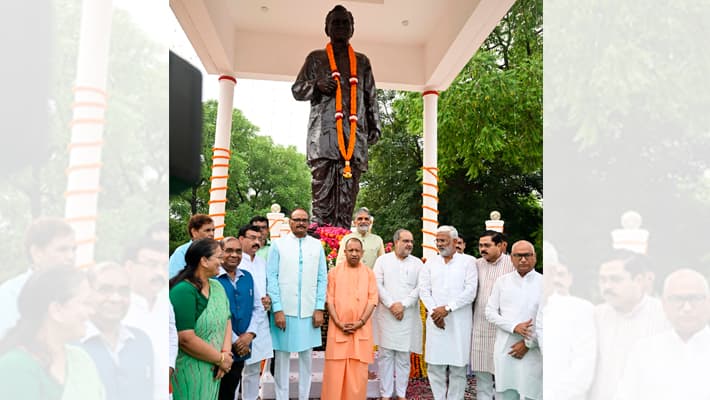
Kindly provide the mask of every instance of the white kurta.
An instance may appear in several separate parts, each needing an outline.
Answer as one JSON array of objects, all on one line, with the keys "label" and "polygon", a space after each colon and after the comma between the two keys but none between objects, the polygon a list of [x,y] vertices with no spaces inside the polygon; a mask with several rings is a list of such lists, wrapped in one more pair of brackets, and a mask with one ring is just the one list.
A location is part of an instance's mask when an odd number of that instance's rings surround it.
[{"label": "white kurta", "polygon": [[[268,319],[265,311],[262,306],[258,312],[263,314],[263,318],[259,318],[259,323],[256,332],[256,337],[252,342],[251,357],[244,362],[248,365],[273,357],[273,349]],[[245,253],[238,268],[247,271],[251,273],[254,281],[255,291],[258,295],[263,296],[266,292],[266,264],[263,258],[255,256],[253,261],[249,255]]]},{"label": "white kurta", "polygon": [[622,314],[606,303],[598,305],[595,309],[595,320],[597,331],[597,339],[598,347],[596,372],[589,395],[589,400],[610,400],[614,395],[630,350],[640,339],[664,332],[670,328],[669,324],[662,309],[661,302],[655,298],[645,296],[642,300],[630,313]]},{"label": "white kurta", "polygon": [[[130,305],[126,315],[123,320],[123,324],[137,328],[144,331],[150,338],[153,347],[154,371],[161,371],[168,368],[170,355],[168,346],[165,345],[168,339],[168,331],[165,329],[169,322],[168,318],[169,310],[171,306],[168,287],[167,286],[158,292],[152,306],[148,302],[145,298],[135,293],[131,293],[130,298]],[[154,374],[154,396],[157,400],[166,398],[167,383],[165,379],[158,374]]]},{"label": "white kurta", "polygon": [[[376,261],[374,267],[374,272],[378,288],[380,306],[376,307],[373,326],[374,340],[375,344],[388,349],[399,351],[421,354],[422,350],[422,325],[419,310],[419,294],[418,279],[423,263],[416,257],[410,255],[403,260],[399,259],[394,252],[380,256]],[[400,302],[405,308],[404,315],[401,321],[397,320],[388,309],[395,302]]]},{"label": "white kurta", "polygon": [[533,269],[523,277],[516,271],[500,277],[495,283],[486,307],[486,318],[497,327],[494,349],[494,359],[496,391],[501,392],[512,389],[518,392],[522,398],[542,399],[542,358],[535,334],[531,340],[526,340],[526,345],[529,349],[522,359],[517,359],[508,354],[512,345],[524,338],[512,331],[518,323],[533,319],[533,325],[542,297],[543,276]]},{"label": "white kurta", "polygon": [[544,338],[538,329],[538,341],[543,354],[543,365],[545,373],[543,394],[545,400],[584,400],[593,378],[597,351],[596,336],[594,321],[594,306],[588,301],[572,296],[563,296],[554,293],[548,298],[547,302],[542,308],[536,319],[536,327],[541,329],[543,322],[540,317],[544,313]]},{"label": "white kurta", "polygon": [[504,254],[491,264],[482,257],[476,260],[476,265],[478,277],[478,292],[474,303],[473,312],[473,327],[471,351],[471,367],[473,371],[480,371],[494,374],[493,352],[496,333],[496,326],[486,320],[485,313],[485,309],[495,281],[502,276],[515,270],[509,255]]},{"label": "white kurta", "polygon": [[[478,279],[476,269],[470,259],[455,253],[447,265],[440,255],[429,258],[421,271],[419,279],[420,297],[427,309],[425,353],[425,361],[430,364],[464,366],[468,364],[471,343],[472,309],[471,305],[476,295]],[[431,313],[434,308],[447,305],[453,310],[445,319],[445,329],[437,328],[431,318]]]},{"label": "white kurta", "polygon": [[661,334],[639,340],[630,353],[621,379],[614,400],[655,400],[678,399],[710,399],[710,387],[707,383],[708,375],[710,368],[710,328],[706,327],[684,342],[673,329]]}]

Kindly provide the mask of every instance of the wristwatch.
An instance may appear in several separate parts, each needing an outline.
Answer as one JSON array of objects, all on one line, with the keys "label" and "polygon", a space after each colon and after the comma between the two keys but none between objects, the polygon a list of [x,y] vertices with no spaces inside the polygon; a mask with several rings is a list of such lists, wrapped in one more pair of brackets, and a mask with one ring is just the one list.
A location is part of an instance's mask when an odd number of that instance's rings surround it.
[{"label": "wristwatch", "polygon": [[447,305],[444,308],[447,313],[451,313],[453,311],[451,307]]}]

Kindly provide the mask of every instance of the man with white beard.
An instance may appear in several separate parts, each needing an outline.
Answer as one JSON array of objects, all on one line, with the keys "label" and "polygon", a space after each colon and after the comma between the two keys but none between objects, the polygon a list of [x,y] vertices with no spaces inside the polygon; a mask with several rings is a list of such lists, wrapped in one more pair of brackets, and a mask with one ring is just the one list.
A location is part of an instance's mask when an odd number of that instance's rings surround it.
[{"label": "man with white beard", "polygon": [[419,298],[418,277],[423,264],[419,259],[411,255],[413,247],[413,234],[405,229],[398,229],[394,235],[394,251],[379,257],[375,263],[374,272],[378,287],[380,306],[375,308],[374,341],[379,346],[377,364],[380,380],[380,392],[382,400],[389,400],[394,391],[398,399],[404,400],[408,383],[410,370],[410,352],[422,354],[422,327],[419,311]]},{"label": "man with white beard", "polygon": [[[543,363],[545,374],[543,392],[545,400],[584,400],[593,377],[597,350],[593,310],[594,306],[586,300],[570,295],[570,288],[573,278],[568,268],[558,262],[544,266],[544,300],[539,309],[535,327],[539,345],[543,355]],[[543,340],[543,322],[545,327],[545,336]]]},{"label": "man with white beard", "polygon": [[638,341],[631,351],[616,393],[614,400],[699,399],[710,399],[710,386],[706,384],[710,355],[710,293],[707,279],[696,271],[688,269],[680,269],[669,275],[665,280],[662,303],[666,315],[670,321],[673,329]]},{"label": "man with white beard", "polygon": [[353,237],[358,238],[363,244],[363,256],[361,261],[371,269],[374,268],[375,260],[382,255],[385,254],[383,240],[378,235],[374,234],[369,231],[371,223],[371,214],[367,208],[363,207],[356,211],[353,218],[353,222],[356,227],[356,231],[345,236],[341,239],[338,254],[336,261],[336,266],[346,261],[344,250],[346,241]]},{"label": "man with white beard", "polygon": [[533,245],[526,241],[522,240],[512,244],[511,257],[516,270],[499,278],[495,283],[487,304],[485,314],[488,321],[496,325],[497,329],[494,350],[494,358],[497,399],[508,400],[533,400],[542,399],[542,357],[534,333],[535,317],[542,297],[542,275],[535,271],[536,257]]},{"label": "man with white beard", "polygon": [[456,229],[451,226],[439,226],[436,236],[436,245],[439,251],[439,255],[429,258],[421,271],[419,279],[420,297],[427,310],[425,352],[429,380],[435,400],[454,399],[463,399],[466,385],[466,367],[469,362],[469,355],[471,343],[472,311],[471,304],[476,296],[478,280],[475,265],[470,259],[456,252],[455,246],[458,235]]}]

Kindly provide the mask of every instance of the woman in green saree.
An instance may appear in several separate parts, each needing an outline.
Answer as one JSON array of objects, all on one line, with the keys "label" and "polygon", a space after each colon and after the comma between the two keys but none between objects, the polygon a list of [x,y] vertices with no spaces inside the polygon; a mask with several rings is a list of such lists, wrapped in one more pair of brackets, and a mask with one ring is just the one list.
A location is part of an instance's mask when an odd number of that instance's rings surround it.
[{"label": "woman in green saree", "polygon": [[178,336],[179,349],[174,373],[171,379],[174,400],[213,400],[218,398],[220,378],[231,369],[232,361],[231,347],[232,341],[229,303],[222,285],[211,277],[216,275],[223,259],[222,251],[219,242],[208,238],[192,242],[185,255],[186,266],[170,282],[170,299],[175,312],[175,319]]},{"label": "woman in green saree", "polygon": [[85,274],[76,268],[56,267],[32,275],[18,296],[18,308],[21,316],[17,324],[0,343],[0,399],[47,400],[103,400],[105,393],[94,363],[88,354],[80,348],[66,343],[78,341],[85,333],[85,324],[89,314],[88,301],[90,290]]}]

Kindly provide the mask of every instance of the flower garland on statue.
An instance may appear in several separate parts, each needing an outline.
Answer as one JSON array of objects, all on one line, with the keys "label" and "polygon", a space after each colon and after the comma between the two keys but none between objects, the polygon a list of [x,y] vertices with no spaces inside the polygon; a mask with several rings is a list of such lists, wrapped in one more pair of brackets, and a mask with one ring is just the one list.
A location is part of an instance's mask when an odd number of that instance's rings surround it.
[{"label": "flower garland on statue", "polygon": [[343,129],[343,116],[344,118],[342,103],[341,77],[336,64],[331,43],[327,43],[326,50],[331,70],[331,76],[335,79],[337,84],[336,91],[336,107],[335,116],[339,151],[345,161],[345,166],[343,172],[343,177],[347,179],[352,178],[352,171],[350,165],[350,161],[353,154],[356,140],[357,128],[357,86],[358,82],[357,75],[357,61],[352,46],[348,45],[348,52],[350,67],[350,76],[349,80],[350,86],[350,111],[349,115],[350,129],[350,133],[347,150],[345,148],[345,143]]}]

